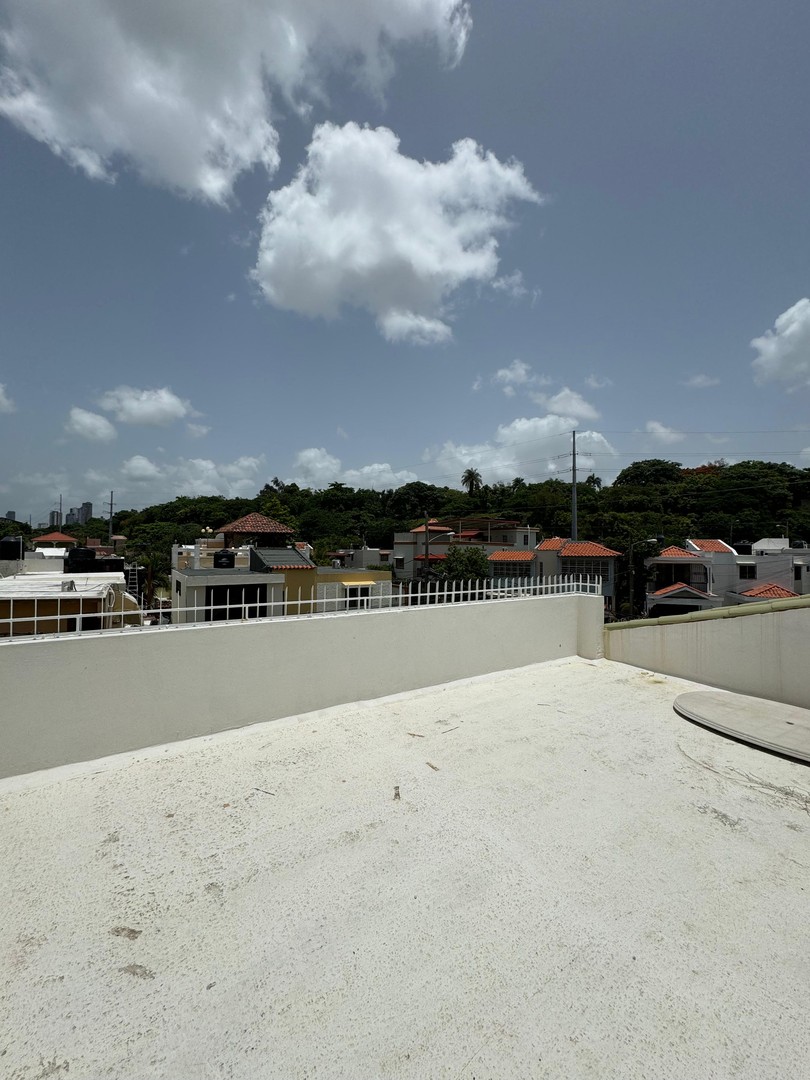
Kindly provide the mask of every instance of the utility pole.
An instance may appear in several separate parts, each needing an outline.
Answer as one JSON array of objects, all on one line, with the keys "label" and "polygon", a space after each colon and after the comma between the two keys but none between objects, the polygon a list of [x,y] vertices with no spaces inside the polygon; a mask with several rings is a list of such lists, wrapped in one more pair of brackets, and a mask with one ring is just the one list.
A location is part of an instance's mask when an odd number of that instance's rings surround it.
[{"label": "utility pole", "polygon": [[576,437],[576,430],[572,430],[572,484],[571,507],[571,540],[575,542],[578,538],[577,505],[577,460]]},{"label": "utility pole", "polygon": [[60,492],[59,501],[59,523],[58,527],[61,531],[63,519],[63,497]]},{"label": "utility pole", "polygon": [[114,492],[110,491],[109,514],[109,527],[108,542],[110,547],[112,546],[113,524]]}]

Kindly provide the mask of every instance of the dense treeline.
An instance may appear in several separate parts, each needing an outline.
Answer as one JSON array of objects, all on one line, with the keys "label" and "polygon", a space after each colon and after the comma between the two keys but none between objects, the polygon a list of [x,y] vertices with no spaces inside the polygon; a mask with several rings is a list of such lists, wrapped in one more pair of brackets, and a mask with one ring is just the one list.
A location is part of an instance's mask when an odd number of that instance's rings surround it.
[{"label": "dense treeline", "polygon": [[[517,476],[511,483],[482,484],[476,470],[468,470],[464,479],[467,491],[416,482],[391,490],[353,489],[337,482],[322,490],[310,490],[275,479],[254,498],[227,499],[219,496],[180,497],[168,503],[116,513],[112,529],[127,536],[129,553],[152,562],[159,573],[168,570],[172,542],[192,543],[205,527],[215,529],[245,514],[256,511],[294,527],[296,537],[312,542],[321,561],[332,548],[366,543],[372,547],[390,547],[394,532],[408,529],[428,515],[448,518],[481,515],[510,517],[538,527],[544,535],[571,535],[571,485],[555,478],[532,484]],[[729,465],[721,461],[691,469],[672,461],[653,459],[632,463],[607,487],[593,474],[578,485],[579,538],[597,540],[626,553],[636,543],[644,557],[643,541],[660,534],[666,542],[682,544],[687,537],[716,537],[732,543],[785,533],[796,539],[810,540],[810,471],[785,464],[750,461]],[[107,523],[93,521],[81,533],[106,535]]]}]

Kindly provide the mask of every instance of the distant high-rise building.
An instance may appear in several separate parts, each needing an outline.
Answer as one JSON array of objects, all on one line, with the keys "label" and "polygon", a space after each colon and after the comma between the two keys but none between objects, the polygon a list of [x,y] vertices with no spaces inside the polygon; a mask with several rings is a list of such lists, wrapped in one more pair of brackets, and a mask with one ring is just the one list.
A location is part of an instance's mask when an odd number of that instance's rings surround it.
[{"label": "distant high-rise building", "polygon": [[79,521],[79,512],[78,508],[70,508],[65,518],[65,525],[69,526],[77,524]]},{"label": "distant high-rise building", "polygon": [[61,529],[62,525],[62,515],[60,511],[54,510],[49,513],[49,527],[53,529]]},{"label": "distant high-rise building", "polygon": [[86,501],[81,504],[78,513],[78,524],[86,524],[89,519],[93,517],[93,509],[92,502]]},{"label": "distant high-rise building", "polygon": [[16,512],[12,510],[7,510],[5,516],[7,520],[16,521]]}]

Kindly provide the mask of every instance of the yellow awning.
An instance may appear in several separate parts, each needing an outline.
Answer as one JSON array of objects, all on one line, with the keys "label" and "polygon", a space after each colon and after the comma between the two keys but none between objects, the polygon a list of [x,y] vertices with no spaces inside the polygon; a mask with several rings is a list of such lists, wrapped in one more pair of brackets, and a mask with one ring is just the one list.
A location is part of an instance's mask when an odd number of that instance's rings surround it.
[{"label": "yellow awning", "polygon": [[349,580],[341,580],[341,583],[347,587],[352,586],[372,586],[378,583],[374,580],[361,580],[351,579]]}]

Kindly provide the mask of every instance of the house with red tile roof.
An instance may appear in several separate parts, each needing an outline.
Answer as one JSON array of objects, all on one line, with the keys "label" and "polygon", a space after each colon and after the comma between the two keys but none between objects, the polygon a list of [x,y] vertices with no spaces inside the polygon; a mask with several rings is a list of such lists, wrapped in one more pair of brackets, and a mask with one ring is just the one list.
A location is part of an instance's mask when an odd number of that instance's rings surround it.
[{"label": "house with red tile roof", "polygon": [[509,549],[498,549],[488,554],[488,560],[490,567],[490,575],[493,579],[504,580],[537,577],[537,551]]},{"label": "house with red tile roof", "polygon": [[799,594],[778,584],[766,582],[740,593],[740,596],[749,601],[755,601],[767,599],[791,599],[799,597]]},{"label": "house with red tile roof", "polygon": [[[437,569],[452,547],[461,545],[481,548],[488,557],[498,551],[533,553],[538,541],[538,530],[515,519],[469,518],[431,519],[418,525],[407,532],[396,532],[390,561],[397,580],[412,580],[423,575],[426,560],[431,569]],[[509,573],[498,573],[502,577],[527,577],[536,575],[533,565],[535,561],[533,554],[529,560],[520,554],[512,563]],[[490,567],[503,569],[508,561],[501,558],[493,561]]]},{"label": "house with red tile roof", "polygon": [[250,514],[191,545],[174,545],[172,552],[172,622],[189,623],[258,619],[284,615],[306,615],[318,612],[346,610],[356,607],[380,606],[391,593],[391,572],[364,568],[344,568],[337,557],[329,567],[317,566],[311,557],[312,547],[307,542],[291,542],[293,530],[278,522],[258,514]]},{"label": "house with red tile roof", "polygon": [[562,575],[579,577],[596,576],[601,578],[606,610],[612,611],[614,607],[617,564],[623,553],[613,550],[598,542],[576,540],[555,536],[541,541],[537,546],[539,573],[545,577]]},{"label": "house with red tile roof", "polygon": [[750,553],[740,553],[730,544],[715,538],[687,539],[684,547],[670,546],[645,561],[649,574],[646,602],[647,614],[652,617],[753,602],[765,599],[788,599],[810,592],[810,550],[803,548],[790,549],[787,539],[759,542]]}]

